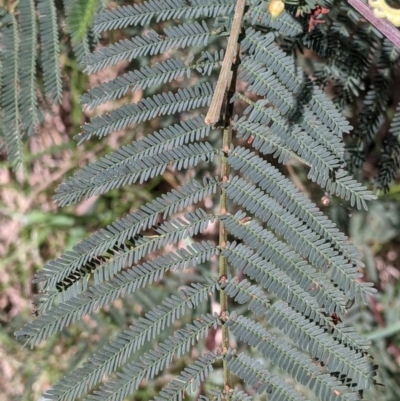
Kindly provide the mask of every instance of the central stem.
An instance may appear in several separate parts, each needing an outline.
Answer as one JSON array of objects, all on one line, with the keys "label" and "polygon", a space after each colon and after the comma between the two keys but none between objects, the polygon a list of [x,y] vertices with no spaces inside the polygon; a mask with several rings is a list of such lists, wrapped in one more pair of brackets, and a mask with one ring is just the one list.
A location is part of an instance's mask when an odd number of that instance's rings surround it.
[{"label": "central stem", "polygon": [[[229,85],[226,92],[224,120],[223,140],[222,147],[223,153],[221,163],[221,176],[222,182],[228,181],[229,173],[229,165],[227,160],[232,142],[232,126],[231,121],[233,113],[233,102],[230,101],[236,90],[237,68],[239,61],[239,43],[236,46],[236,56],[232,68]],[[228,299],[226,291],[220,290],[220,304],[222,321],[227,316],[228,310]],[[223,360],[224,390],[229,391],[232,387],[231,375],[227,365],[227,361]],[[219,245],[220,249],[225,249],[227,241],[227,231],[223,223],[220,220],[219,227]],[[226,278],[228,274],[228,266],[226,257],[221,254],[219,258],[219,278]],[[220,201],[220,214],[226,214],[228,206],[226,190],[222,187]],[[222,344],[223,352],[227,351],[229,347],[229,332],[227,327],[223,324],[222,329]]]}]

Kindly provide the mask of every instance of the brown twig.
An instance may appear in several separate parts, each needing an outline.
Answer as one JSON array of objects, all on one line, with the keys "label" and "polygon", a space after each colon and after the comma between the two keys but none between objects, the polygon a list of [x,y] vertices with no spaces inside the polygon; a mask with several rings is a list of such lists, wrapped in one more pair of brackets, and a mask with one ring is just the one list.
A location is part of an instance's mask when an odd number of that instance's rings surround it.
[{"label": "brown twig", "polygon": [[214,124],[219,121],[221,114],[221,109],[228,84],[230,84],[231,78],[231,72],[232,66],[236,52],[238,39],[241,29],[243,16],[245,8],[245,0],[238,0],[236,6],[230,34],[220,73],[214,93],[209,110],[205,119],[205,123],[208,125]]}]

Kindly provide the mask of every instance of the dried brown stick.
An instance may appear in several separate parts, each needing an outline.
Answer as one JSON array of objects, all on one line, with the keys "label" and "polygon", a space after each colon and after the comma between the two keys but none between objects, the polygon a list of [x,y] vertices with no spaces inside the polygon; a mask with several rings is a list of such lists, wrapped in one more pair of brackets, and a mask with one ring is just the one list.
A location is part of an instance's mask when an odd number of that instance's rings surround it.
[{"label": "dried brown stick", "polygon": [[214,124],[218,122],[220,118],[222,105],[224,97],[231,75],[231,70],[235,55],[238,38],[241,30],[242,22],[245,6],[245,0],[238,0],[236,6],[230,34],[227,46],[220,73],[214,93],[208,112],[205,119],[205,123],[208,125]]}]

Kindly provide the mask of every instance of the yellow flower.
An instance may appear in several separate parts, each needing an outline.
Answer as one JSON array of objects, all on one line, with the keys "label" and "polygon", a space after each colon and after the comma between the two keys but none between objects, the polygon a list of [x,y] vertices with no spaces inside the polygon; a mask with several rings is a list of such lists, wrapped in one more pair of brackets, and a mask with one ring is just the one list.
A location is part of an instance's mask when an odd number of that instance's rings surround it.
[{"label": "yellow flower", "polygon": [[285,3],[281,0],[272,0],[268,5],[268,11],[271,15],[273,18],[277,18],[283,12],[285,8]]}]

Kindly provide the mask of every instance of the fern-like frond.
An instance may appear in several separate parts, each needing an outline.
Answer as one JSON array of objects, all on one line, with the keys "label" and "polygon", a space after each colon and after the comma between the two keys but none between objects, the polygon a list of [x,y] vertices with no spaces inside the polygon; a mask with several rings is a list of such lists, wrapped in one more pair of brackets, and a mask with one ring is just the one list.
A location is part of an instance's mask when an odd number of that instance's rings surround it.
[{"label": "fern-like frond", "polygon": [[[140,347],[149,337],[149,329],[160,323],[156,320],[151,322],[141,318],[139,326],[130,326],[129,330],[126,330],[107,346],[98,351],[84,366],[72,372],[63,378],[44,394],[45,398],[57,401],[72,401],[81,396],[100,381],[104,376],[108,376],[117,368],[123,365]],[[219,323],[219,317],[208,314],[200,317],[191,324],[187,324],[185,329],[179,330],[172,336],[164,342],[160,344],[156,352],[147,353],[143,355],[139,363],[129,363],[125,369],[136,372],[127,384],[129,389],[125,386],[119,386],[119,392],[115,394],[121,396],[127,393],[132,393],[132,382],[136,382],[137,367],[147,379],[152,378],[161,370],[167,367],[171,362],[173,356],[180,357],[189,351],[190,347],[201,339],[206,337],[211,326],[216,328]],[[118,385],[115,378],[104,387],[108,391]]]},{"label": "fern-like frond", "polygon": [[190,68],[179,59],[169,59],[151,66],[145,66],[138,70],[130,71],[126,74],[111,81],[103,83],[103,84],[90,89],[81,98],[81,103],[86,105],[90,110],[104,103],[123,97],[129,89],[132,91],[143,90],[149,87],[172,81],[181,78],[186,74],[190,75]]},{"label": "fern-like frond", "polygon": [[97,136],[101,138],[115,131],[124,129],[133,124],[143,122],[162,115],[168,115],[197,108],[208,106],[211,100],[213,89],[209,83],[205,83],[196,86],[178,90],[176,94],[170,92],[157,95],[143,99],[136,104],[124,105],[108,114],[93,118],[90,123],[84,125],[82,133],[76,137],[79,143],[89,139],[93,136]]},{"label": "fern-like frond", "polygon": [[246,148],[240,147],[232,148],[228,158],[228,162],[235,170],[239,170],[255,183],[257,184],[271,196],[275,198],[280,204],[304,222],[310,228],[318,234],[330,241],[334,246],[351,260],[363,268],[364,264],[360,261],[360,256],[356,248],[351,244],[346,236],[337,229],[335,224],[331,221],[305,196],[277,169],[255,154]]},{"label": "fern-like frond", "polygon": [[59,291],[70,286],[93,269],[107,271],[111,276],[126,267],[136,263],[148,254],[157,250],[167,245],[173,244],[190,236],[196,235],[204,230],[214,219],[214,215],[209,215],[201,209],[197,209],[195,213],[187,213],[185,216],[186,220],[179,218],[170,220],[165,222],[158,227],[153,229],[160,235],[148,236],[138,236],[132,239],[127,240],[127,244],[116,246],[100,257],[95,261],[92,260],[77,271],[73,271],[56,284],[56,287]]},{"label": "fern-like frond", "polygon": [[391,65],[392,66],[396,66],[400,59],[400,49],[391,41],[389,39],[385,37],[383,40],[382,52]]},{"label": "fern-like frond", "polygon": [[[316,182],[328,191],[342,198],[350,201],[351,206],[356,205],[359,210],[363,209],[368,210],[367,202],[377,198],[361,184],[348,175],[346,171],[341,169],[337,170],[340,166],[340,162],[328,152],[314,142],[311,138],[301,134],[301,140],[297,140],[294,136],[300,130],[291,131],[291,136],[288,134],[284,120],[278,116],[278,124],[274,124],[270,127],[257,123],[246,122],[244,117],[234,122],[235,127],[238,131],[238,137],[245,139],[253,137],[252,146],[256,149],[265,154],[273,154],[282,164],[286,164],[292,154],[287,151],[284,140],[276,134],[272,135],[273,142],[269,133],[273,129],[278,133],[283,133],[292,142],[293,146],[298,146],[300,153],[311,161],[307,161],[301,157],[300,160],[305,162],[307,165],[312,166],[309,173],[309,178]],[[315,162],[323,169],[322,173],[310,163]],[[275,143],[275,138],[280,138],[281,147],[277,147]],[[334,179],[329,176],[334,174]],[[327,156],[327,158],[321,157],[323,155]],[[323,153],[319,154],[320,149]]]},{"label": "fern-like frond", "polygon": [[[123,401],[127,395],[132,394],[139,386],[142,378],[150,379],[156,376],[159,371],[170,365],[175,352],[179,355],[182,353],[187,353],[191,346],[206,335],[210,326],[209,322],[211,317],[212,327],[217,325],[215,318],[210,315],[202,318],[207,320],[207,327],[198,323],[193,325],[188,325],[189,329],[185,330],[179,330],[175,335],[159,345],[158,349],[143,355],[140,362],[132,363],[123,368],[123,373],[118,374],[117,378],[113,379],[104,386],[94,395],[88,397],[89,400],[104,401]],[[212,370],[212,363],[219,358],[211,359],[206,365],[207,356],[216,355],[212,353],[207,353],[206,358],[202,357],[184,370],[183,375],[196,371],[198,374],[193,376],[180,391],[182,392],[192,383],[195,389],[198,380],[204,380]],[[168,387],[162,390],[161,394],[165,391],[174,390],[179,379],[169,383]],[[182,395],[178,393],[177,397]],[[194,384],[191,380],[195,381]]]},{"label": "fern-like frond", "polygon": [[[236,277],[221,283],[221,286],[227,294],[237,302],[243,304],[249,302],[247,306],[249,310],[258,315],[265,316],[265,314],[268,310],[269,302],[262,290],[258,286],[250,284],[246,279],[239,282]],[[327,317],[321,320],[321,325],[316,325],[315,321],[312,323],[325,332],[329,331],[332,335],[332,339],[336,341],[351,350],[366,356],[367,351],[370,346],[370,341],[355,332],[353,328],[335,324],[330,318]]]},{"label": "fern-like frond", "polygon": [[306,399],[301,393],[294,389],[291,385],[281,378],[271,373],[258,361],[250,357],[244,353],[242,353],[237,356],[228,356],[228,367],[236,376],[240,378],[251,387],[259,394],[266,392],[269,401],[306,401]]},{"label": "fern-like frond", "polygon": [[267,66],[273,71],[285,86],[295,94],[299,93],[301,86],[305,84],[305,78],[300,68],[295,65],[293,58],[287,55],[274,43],[275,35],[271,32],[267,34],[264,34],[250,27],[246,31],[245,37],[241,43],[241,48],[242,52],[249,51],[257,61]]},{"label": "fern-like frond", "polygon": [[223,51],[219,53],[216,51],[213,57],[210,53],[204,52],[200,59],[187,65],[178,59],[169,59],[158,64],[150,66],[145,66],[138,70],[131,71],[122,76],[91,89],[81,97],[81,103],[86,104],[89,109],[91,109],[109,101],[117,99],[125,95],[129,89],[133,91],[146,89],[150,87],[166,83],[181,78],[185,75],[189,78],[192,70],[195,69],[205,75],[210,75],[213,67],[219,64],[223,58]]},{"label": "fern-like frond", "polygon": [[[260,96],[265,96],[269,97],[257,106],[261,107],[271,102],[276,106],[283,115],[296,112],[296,103],[298,100],[293,94],[281,84],[273,74],[271,70],[266,69],[262,64],[249,58],[243,65],[243,70],[240,77],[250,83],[249,90]],[[335,154],[339,154],[339,158],[343,152],[340,145],[335,145],[341,141],[329,139],[329,133],[325,132],[320,133],[315,129],[311,131],[318,141],[327,145],[328,149],[331,148]],[[273,121],[278,127],[274,128],[282,130],[283,127],[290,127],[289,122],[284,119],[277,111],[270,108],[266,108],[261,112],[268,113],[266,117]],[[335,118],[329,118],[321,121],[333,130],[337,128]],[[295,135],[290,135],[287,133],[286,137],[294,141],[296,137],[296,132],[300,131],[300,127],[296,124],[293,128],[287,131],[294,131]],[[337,117],[339,121],[343,119],[335,109],[336,113],[331,113]],[[308,129],[310,124],[304,123],[304,118],[302,125]],[[250,119],[257,121],[258,115],[256,120],[253,113]],[[317,114],[317,123],[319,118],[324,117]],[[338,131],[336,135],[341,135],[342,131]],[[295,142],[291,146],[298,147]],[[326,116],[331,117],[327,110]],[[320,146],[318,142],[314,146]],[[315,104],[320,107],[319,103]]]},{"label": "fern-like frond", "polygon": [[376,196],[371,193],[367,188],[357,181],[352,177],[344,170],[341,169],[335,173],[335,177],[321,182],[319,178],[316,182],[320,185],[325,188],[330,192],[344,199],[349,200],[352,207],[356,205],[358,210],[364,209],[365,210],[369,210],[366,201],[376,200]]},{"label": "fern-like frond", "polygon": [[271,307],[265,316],[266,320],[277,327],[290,337],[300,348],[308,351],[312,357],[317,358],[324,363],[327,369],[338,377],[342,379],[341,374],[345,377],[345,384],[350,386],[353,391],[363,390],[370,387],[371,382],[374,383],[373,377],[376,373],[377,366],[372,364],[363,353],[348,348],[333,338],[323,329],[306,319],[300,314],[294,311],[290,306],[280,301],[271,306]]},{"label": "fern-like frond", "polygon": [[400,167],[400,101],[397,107],[393,120],[392,120],[386,141],[384,142],[382,159],[380,162],[380,169],[379,173],[375,179],[380,189],[389,190],[389,185],[396,176]]},{"label": "fern-like frond", "polygon": [[258,24],[265,27],[271,28],[284,36],[295,37],[303,33],[303,29],[301,24],[288,13],[285,10],[278,18],[273,18],[271,14],[267,10],[265,1],[259,0],[252,0],[249,8],[249,12],[247,16],[247,19],[251,20],[251,25],[253,26]]},{"label": "fern-like frond", "polygon": [[278,266],[267,261],[243,244],[229,243],[222,251],[222,253],[236,270],[242,271],[249,277],[259,283],[266,290],[275,294],[281,299],[289,304],[292,308],[318,324],[323,324],[326,319],[323,308],[319,305],[314,297],[302,288],[282,271]]},{"label": "fern-like frond", "polygon": [[314,181],[327,179],[331,173],[340,167],[342,162],[316,141],[301,130],[300,126],[295,126],[290,128],[286,120],[282,118],[276,110],[269,108],[264,111],[269,114],[273,123],[270,128],[266,125],[257,123],[247,123],[247,126],[243,124],[246,117],[242,117],[242,121],[237,121],[237,124],[252,131],[257,131],[261,133],[254,138],[253,147],[257,149],[262,147],[264,138],[268,135],[269,131],[282,138],[285,142],[287,147],[298,154],[308,165],[312,166],[308,177]]},{"label": "fern-like frond", "polygon": [[290,111],[295,112],[297,107],[297,101],[307,104],[316,116],[335,134],[340,136],[344,133],[348,133],[352,128],[335,106],[322,91],[308,81],[304,84],[305,94],[295,94],[287,89],[278,79],[273,70],[268,68],[262,63],[252,57],[248,57],[241,65],[242,71],[239,77],[250,84],[248,89],[254,93],[261,96],[267,96],[270,101],[276,106],[283,115],[287,114]]},{"label": "fern-like frond", "polygon": [[33,0],[22,0],[19,2],[20,26],[22,39],[20,46],[20,59],[23,60],[23,65],[20,66],[20,86],[21,88],[20,101],[21,124],[28,135],[32,134],[38,124],[36,87],[36,57],[37,35],[34,2]]},{"label": "fern-like frond", "polygon": [[[196,142],[209,135],[211,128],[204,123],[204,118],[197,117],[163,129],[147,136],[141,140],[133,142],[87,166],[76,173],[73,177],[66,180],[57,188],[54,198],[61,206],[69,205],[80,200],[85,193],[87,197],[97,193],[101,193],[121,185],[129,185],[130,180],[145,179],[151,173],[151,169],[157,173],[157,163],[162,162],[158,170],[162,171],[178,154],[172,150],[190,142]],[[204,156],[213,159],[214,153],[210,154],[212,150],[207,150],[208,145],[198,144],[197,148],[206,152]]]},{"label": "fern-like frond", "polygon": [[314,391],[316,396],[325,401],[356,401],[360,399],[359,393],[349,393],[348,388],[344,385],[336,378],[328,374],[322,372],[311,358],[301,353],[284,339],[279,339],[275,336],[273,336],[259,323],[257,323],[243,316],[236,316],[232,313],[225,324],[236,337],[237,339],[245,342],[259,351],[264,357],[269,359],[280,368],[288,373],[300,383],[307,386]]},{"label": "fern-like frond", "polygon": [[185,216],[185,220],[181,218],[176,218],[165,222],[156,228],[155,230],[162,239],[160,242],[164,242],[164,244],[176,242],[189,236],[192,237],[203,231],[207,228],[208,224],[213,222],[215,218],[215,215],[209,214],[199,207],[194,212],[186,213]]},{"label": "fern-like frond", "polygon": [[57,15],[54,1],[50,0],[38,0],[39,19],[40,23],[41,51],[41,63],[42,63],[46,95],[55,103],[61,102],[62,90],[61,74],[59,60],[60,51],[59,46],[58,32]]},{"label": "fern-like frond", "polygon": [[[62,304],[54,307],[45,314],[41,315],[16,333],[16,338],[26,338],[25,345],[29,344],[33,347],[52,335],[66,327],[75,321],[123,295],[124,291],[113,291],[112,285],[110,285],[92,287],[87,294],[82,294],[73,298]],[[166,323],[171,324],[182,314],[188,306],[196,305],[207,298],[208,292],[212,292],[216,284],[211,281],[208,285],[196,284],[192,284],[193,288],[187,287],[179,296],[173,296],[167,299],[162,303],[166,306],[160,306],[145,316],[152,321],[159,315],[165,315],[163,320],[155,327],[152,326],[154,331],[151,332],[153,336],[159,333]],[[146,334],[150,337],[150,333]]]},{"label": "fern-like frond", "polygon": [[212,55],[209,51],[202,51],[199,59],[193,64],[191,66],[196,69],[197,72],[204,76],[210,76],[214,67],[221,64],[224,58],[225,50],[220,48],[219,52],[215,51]]},{"label": "fern-like frond", "polygon": [[144,26],[149,25],[151,20],[155,17],[157,22],[173,19],[182,18],[189,19],[201,17],[214,17],[228,15],[232,12],[235,4],[233,0],[220,0],[217,5],[213,0],[192,0],[189,2],[182,0],[169,0],[161,2],[154,0],[149,0],[139,4],[130,5],[107,10],[97,15],[94,24],[94,30],[99,33],[105,31],[123,28],[133,25],[139,25]]},{"label": "fern-like frond", "polygon": [[219,217],[223,222],[229,232],[239,239],[244,241],[249,247],[258,252],[258,254],[278,266],[304,290],[307,291],[316,298],[319,305],[330,312],[339,312],[344,310],[345,304],[343,295],[330,281],[324,274],[319,272],[311,266],[299,255],[285,243],[280,241],[269,231],[254,221],[247,222],[245,225],[240,222],[246,215],[240,211],[236,215],[225,215]]},{"label": "fern-like frond", "polygon": [[[379,40],[376,36],[374,30],[365,24],[358,24],[359,16],[346,7],[349,13],[349,20],[353,14],[355,23],[345,24],[334,21],[330,30],[316,29],[307,34],[302,40],[305,45],[311,49],[315,49],[320,55],[329,59],[329,63],[322,63],[315,71],[315,76],[320,83],[324,85],[330,80],[335,79],[333,83],[336,89],[335,93],[334,100],[342,109],[348,104],[359,98],[359,92],[364,90],[364,84],[366,76],[370,70],[371,62],[379,54],[380,48]],[[353,41],[348,41],[348,35],[352,35]]]},{"label": "fern-like frond", "polygon": [[234,125],[237,132],[237,138],[241,138],[245,140],[251,139],[252,144],[254,139],[256,139],[257,145],[263,154],[272,154],[274,158],[278,159],[279,163],[286,164],[289,160],[293,158],[298,160],[302,163],[307,164],[307,162],[300,157],[293,151],[288,148],[285,141],[280,137],[274,134],[270,131],[265,132],[265,129],[260,129],[260,125],[255,125],[242,119],[237,119],[235,115]]},{"label": "fern-like frond", "polygon": [[[332,133],[326,125],[319,121],[307,105],[303,105],[302,108],[303,112],[302,116],[296,117],[297,124],[286,124],[282,118],[277,120],[277,124],[270,127],[279,132],[284,126],[287,131],[295,129],[298,130],[302,129],[305,132],[320,145],[334,155],[337,160],[343,163],[344,147],[342,139]],[[264,124],[275,121],[274,115],[271,116],[265,109],[269,102],[268,99],[254,102],[243,96],[237,96],[249,104],[249,107],[244,111],[243,115],[248,115],[247,120],[250,122],[258,122]]]},{"label": "fern-like frond", "polygon": [[130,61],[139,57],[149,55],[161,54],[173,48],[184,48],[190,46],[206,45],[210,34],[207,25],[203,20],[201,24],[197,22],[183,24],[165,28],[164,35],[160,35],[156,32],[152,30],[148,31],[147,33],[129,40],[123,40],[90,54],[86,59],[86,67],[85,71],[89,74],[95,73],[105,68],[110,67],[124,60]]},{"label": "fern-like frond", "polygon": [[[88,396],[87,400],[106,401],[122,401],[129,395],[139,388],[140,383],[145,376],[152,378],[162,369],[170,365],[173,352],[167,351],[167,347],[182,347],[182,339],[181,337],[178,344],[176,338],[171,338],[170,341],[160,344],[160,349],[144,355],[141,362],[130,364],[123,368],[123,372],[117,374],[117,378],[111,380],[94,393]],[[198,385],[207,378],[212,371],[212,364],[222,357],[212,352],[208,352],[183,370],[178,378],[169,383],[160,393],[155,399],[179,400],[183,400],[185,390],[189,388],[195,390]],[[185,342],[184,346],[188,346],[190,341],[194,341],[190,336]],[[179,331],[180,337],[182,336],[182,331]]]},{"label": "fern-like frond", "polygon": [[166,194],[143,206],[136,212],[129,214],[125,217],[116,221],[112,224],[89,237],[74,247],[72,251],[67,252],[59,258],[46,264],[43,270],[36,273],[34,282],[44,282],[45,288],[52,289],[56,289],[56,284],[75,271],[77,271],[91,260],[113,248],[115,245],[120,246],[125,243],[128,239],[134,238],[140,231],[150,228],[156,224],[157,217],[162,213],[164,219],[175,213],[184,209],[190,204],[198,202],[216,191],[217,185],[213,179],[209,179],[203,186],[194,180],[183,186]]},{"label": "fern-like frond", "polygon": [[358,115],[359,124],[354,133],[355,136],[363,140],[369,142],[373,140],[378,132],[383,122],[385,109],[389,98],[389,87],[392,83],[389,77],[378,73],[374,78],[363,100],[363,106]]},{"label": "fern-like frond", "polygon": [[364,81],[369,70],[370,64],[372,57],[368,59],[366,54],[357,54],[355,49],[353,48],[349,54],[341,54],[341,58],[345,58],[347,55],[346,62],[347,71],[343,75],[344,68],[340,64],[337,73],[338,74],[342,73],[341,81],[337,86],[341,85],[340,94],[333,99],[337,103],[343,108],[345,107],[347,103],[354,102],[360,97],[360,93],[365,89],[364,85]]},{"label": "fern-like frond", "polygon": [[334,103],[329,99],[321,89],[314,85],[310,85],[312,89],[310,94],[311,98],[309,105],[311,109],[318,118],[331,129],[333,133],[337,135],[341,138],[343,133],[349,133],[353,127],[352,127],[339,111],[336,107]]},{"label": "fern-like frond", "polygon": [[341,44],[341,38],[339,32],[329,32],[329,34],[325,34],[321,29],[315,29],[310,32],[305,34],[301,39],[301,43],[309,49],[315,51],[320,57],[328,59],[336,57],[336,49],[339,49]]},{"label": "fern-like frond", "polygon": [[3,86],[1,96],[1,103],[3,122],[4,136],[8,154],[8,159],[15,171],[23,163],[22,134],[20,124],[21,117],[19,107],[19,48],[20,46],[16,21],[14,15],[6,13],[1,22],[3,23],[2,34],[2,56],[3,60],[2,71],[2,80]]},{"label": "fern-like frond", "polygon": [[[297,96],[303,87],[309,85],[301,68],[295,65],[293,58],[285,54],[274,42],[275,37],[273,33],[263,34],[251,28],[246,31],[246,36],[241,44],[243,51],[249,51],[256,60],[266,66],[273,71],[283,84],[292,92]],[[327,127],[319,122],[320,126],[316,127],[312,122],[315,117],[309,107],[305,105],[303,116],[300,117],[300,126],[311,136],[317,140],[334,154],[342,159],[344,151],[343,146],[343,142],[337,137],[331,133]],[[250,117],[249,121],[255,122],[256,120]],[[258,106],[266,105],[265,101]],[[255,107],[259,102],[252,106]]]},{"label": "fern-like frond", "polygon": [[257,286],[252,284],[245,279],[239,282],[238,278],[236,277],[229,279],[230,278],[223,280],[220,284],[226,294],[236,302],[240,304],[244,304],[249,302],[248,308],[254,312],[260,315],[265,315],[269,307],[269,300],[261,289]]},{"label": "fern-like frond", "polygon": [[76,57],[77,61],[82,68],[83,66],[86,58],[90,53],[98,41],[98,38],[95,36],[90,32],[89,33],[85,35],[81,42],[75,43],[77,44],[72,44],[73,50]]},{"label": "fern-like frond", "polygon": [[[139,182],[140,184],[156,176],[163,174],[168,166],[173,170],[178,170],[185,169],[196,166],[201,161],[213,162],[215,151],[213,147],[207,142],[179,146],[170,150],[165,150],[157,154],[150,156],[148,155],[144,157],[140,154],[130,162],[124,164],[120,167],[112,167],[109,169],[97,170],[97,166],[104,163],[95,163],[80,171],[74,176],[63,182],[57,189],[58,195],[54,196],[56,200],[62,199],[66,197],[74,203],[84,198],[88,198],[92,196],[108,192],[113,189]],[[125,148],[120,154],[125,153]]]},{"label": "fern-like frond", "polygon": [[161,279],[167,270],[181,270],[209,260],[212,256],[218,254],[218,250],[212,242],[202,242],[196,243],[186,249],[178,249],[175,253],[171,252],[165,255],[144,263],[130,268],[119,273],[122,269],[132,265],[134,258],[134,251],[127,250],[124,252],[115,252],[112,258],[108,258],[105,262],[92,262],[91,267],[93,269],[94,281],[95,287],[91,287],[87,292],[87,286],[81,284],[82,282],[87,284],[87,280],[79,280],[85,275],[86,270],[82,268],[74,275],[74,284],[65,288],[60,293],[56,292],[49,294],[38,301],[38,311],[45,313],[53,304],[57,299],[62,302],[66,302],[73,297],[77,297],[84,292],[82,297],[74,303],[74,309],[80,308],[85,304],[85,314],[91,313],[98,308],[96,299],[106,297],[108,303],[116,299],[126,293],[133,293],[138,289]]},{"label": "fern-like frond", "polygon": [[248,183],[243,179],[236,176],[223,185],[226,190],[227,196],[239,205],[243,206],[251,213],[260,218],[279,234],[285,238],[295,250],[308,259],[316,266],[330,272],[331,279],[351,298],[362,296],[365,302],[367,295],[374,291],[369,286],[358,283],[356,279],[362,276],[357,267],[348,262],[344,257],[330,247],[330,244],[306,226],[296,217],[284,209],[275,201],[254,185]]},{"label": "fern-like frond", "polygon": [[267,96],[270,102],[274,104],[283,115],[287,114],[296,107],[296,102],[295,95],[281,83],[274,73],[272,69],[269,69],[255,59],[249,56],[240,64],[241,70],[239,77],[249,84],[248,90],[260,96]]},{"label": "fern-like frond", "polygon": [[[281,207],[274,199],[269,197],[256,186],[245,181],[244,179],[237,176],[231,176],[227,183],[222,184],[226,191],[228,197],[240,206],[244,206],[250,213],[260,218],[279,234],[289,241],[294,246],[296,250],[302,253],[303,257],[307,258],[318,267],[325,267],[331,263],[325,259],[322,253],[322,249],[328,247],[325,245],[318,252],[318,246],[325,243],[325,241],[321,241],[319,236],[313,232],[304,225],[295,217]],[[334,256],[338,253],[330,250],[330,257]]]},{"label": "fern-like frond", "polygon": [[303,115],[301,116],[298,124],[308,135],[316,140],[323,146],[331,152],[342,162],[344,161],[344,143],[339,136],[335,136],[323,122],[318,120],[308,106],[305,106]]},{"label": "fern-like frond", "polygon": [[201,383],[212,373],[213,369],[212,365],[218,360],[221,359],[221,355],[210,351],[207,351],[204,355],[200,357],[193,363],[189,365],[182,371],[180,375],[160,391],[159,395],[154,398],[154,401],[183,401],[185,398],[185,393],[189,388],[193,393]]}]

